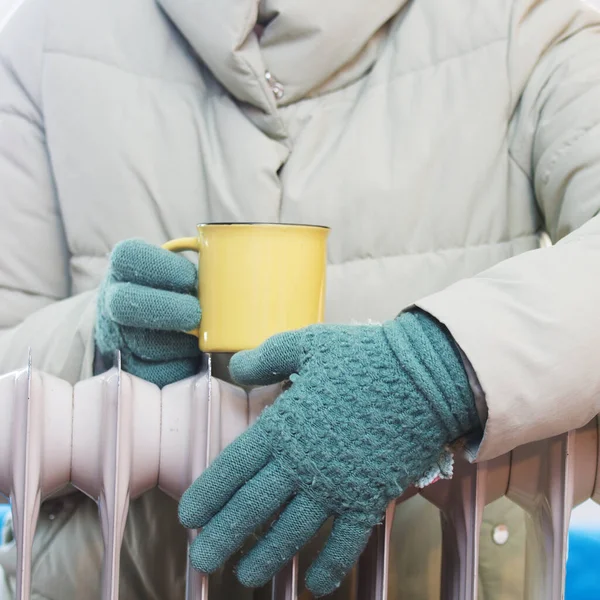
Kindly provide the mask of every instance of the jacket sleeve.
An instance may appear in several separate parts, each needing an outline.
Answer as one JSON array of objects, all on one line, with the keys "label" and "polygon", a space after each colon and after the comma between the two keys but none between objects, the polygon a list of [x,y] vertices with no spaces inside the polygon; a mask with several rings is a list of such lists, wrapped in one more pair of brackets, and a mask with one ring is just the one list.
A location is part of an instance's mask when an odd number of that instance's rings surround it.
[{"label": "jacket sleeve", "polygon": [[34,366],[72,381],[91,371],[93,315],[93,293],[70,298],[69,255],[53,182],[44,129],[41,88],[43,51],[44,8],[47,3],[37,0],[23,3],[0,31],[0,374],[27,365],[27,348],[31,347]]},{"label": "jacket sleeve", "polygon": [[600,14],[576,0],[515,0],[509,33],[507,63],[513,96],[509,144],[510,157],[529,178],[553,245],[509,259],[473,278],[466,279],[416,304],[445,323],[473,366],[486,398],[488,413],[483,440],[479,448],[478,460],[490,459],[521,445],[583,426],[600,412],[600,368],[598,346],[600,338],[600,185]]}]

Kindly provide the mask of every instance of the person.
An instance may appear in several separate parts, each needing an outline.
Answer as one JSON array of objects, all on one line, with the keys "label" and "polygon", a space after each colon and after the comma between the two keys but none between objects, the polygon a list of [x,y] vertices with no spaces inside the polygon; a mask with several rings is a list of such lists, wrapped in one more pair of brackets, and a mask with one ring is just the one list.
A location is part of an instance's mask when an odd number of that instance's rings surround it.
[{"label": "person", "polygon": [[[192,234],[195,222],[286,222],[329,225],[327,323],[274,338],[256,350],[233,357],[230,371],[237,382],[258,383],[291,377],[290,389],[183,495],[179,516],[186,527],[206,526],[190,557],[195,567],[217,571],[256,526],[265,526],[273,512],[286,508],[239,564],[236,575],[246,584],[261,585],[327,521],[332,534],[312,539],[310,552],[325,547],[306,574],[309,590],[349,598],[347,574],[386,504],[442,464],[453,444],[468,439],[478,460],[489,460],[523,444],[582,426],[600,412],[600,375],[594,350],[599,329],[600,195],[600,13],[578,0],[506,0],[441,3],[431,0],[344,1],[238,0],[234,2],[25,0],[3,25],[0,36],[0,372],[21,368],[30,346],[35,367],[74,383],[106,368],[115,349],[122,350],[124,369],[162,385],[195,373],[199,352],[180,331],[202,318],[193,297],[197,273],[184,259],[155,247],[169,239]],[[34,545],[33,598],[66,600],[98,597],[102,543],[94,502],[74,493],[43,504]],[[186,531],[177,522],[177,504],[155,490],[133,502],[123,542],[121,599],[182,598]],[[432,507],[419,499],[398,506],[390,598],[431,599],[438,593],[439,537]],[[522,599],[525,516],[504,499],[486,508],[479,580],[484,598]],[[496,547],[489,532],[496,523],[509,524],[509,541]],[[0,554],[8,588],[14,580],[14,552]],[[220,597],[258,598],[241,587]]]}]

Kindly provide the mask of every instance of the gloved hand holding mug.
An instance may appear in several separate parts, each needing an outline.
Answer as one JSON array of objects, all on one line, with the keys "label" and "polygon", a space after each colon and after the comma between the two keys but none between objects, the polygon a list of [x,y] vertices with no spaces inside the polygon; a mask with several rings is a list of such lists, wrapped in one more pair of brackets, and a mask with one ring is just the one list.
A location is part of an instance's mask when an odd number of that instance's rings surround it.
[{"label": "gloved hand holding mug", "polygon": [[198,275],[196,266],[184,257],[137,239],[129,239],[117,244],[111,254],[108,269],[99,293],[95,334],[96,347],[105,368],[112,367],[117,349],[121,351],[123,370],[156,384],[161,387],[193,375],[199,370],[200,354],[197,338],[182,332],[196,329],[199,325],[201,314],[197,298]]}]

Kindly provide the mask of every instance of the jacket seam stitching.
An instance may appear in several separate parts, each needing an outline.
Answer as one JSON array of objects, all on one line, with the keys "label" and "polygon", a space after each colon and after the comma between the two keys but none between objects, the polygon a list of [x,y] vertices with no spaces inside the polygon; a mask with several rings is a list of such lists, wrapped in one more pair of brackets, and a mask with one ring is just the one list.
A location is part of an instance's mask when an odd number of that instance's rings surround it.
[{"label": "jacket seam stitching", "polygon": [[[507,37],[503,36],[489,41],[456,55],[446,57],[439,61],[416,68],[404,71],[394,73],[388,78],[379,74],[372,84],[365,80],[363,91],[360,93],[367,95],[385,85],[391,86],[396,85],[401,79],[418,74],[437,67],[446,63],[466,57],[495,44],[507,41]],[[298,100],[295,104],[310,101],[321,101],[323,110],[327,110],[338,105],[347,104],[354,104],[356,101],[356,97],[342,97],[336,98],[335,94],[344,94],[358,82],[356,81],[341,88],[331,90],[315,96],[305,97]]]},{"label": "jacket seam stitching", "polygon": [[15,110],[2,107],[0,107],[0,115],[4,115],[8,117],[20,118],[21,119],[29,124],[40,133],[43,132],[42,126],[31,117],[27,115],[23,112],[19,110]]},{"label": "jacket seam stitching", "polygon": [[[394,74],[392,78],[388,80],[388,83],[393,83],[398,79],[406,75],[411,75],[444,65],[446,63],[463,58],[476,53],[498,43],[507,41],[507,35],[502,36],[488,41],[476,47],[464,51],[464,52],[454,55],[445,57],[440,60],[421,67],[400,72]],[[378,85],[385,84],[385,81],[378,84]]]},{"label": "jacket seam stitching", "polygon": [[50,295],[44,293],[34,292],[15,287],[2,284],[0,287],[0,291],[17,292],[29,297],[45,298],[49,300],[58,301],[63,300],[70,296]]},{"label": "jacket seam stitching", "polygon": [[[358,258],[355,260],[366,260],[371,259],[417,256],[452,251],[475,249],[511,244],[517,241],[529,238],[537,238],[538,234],[534,232],[519,235],[509,239],[477,244],[470,244],[463,246],[451,246],[443,248],[428,250],[421,252],[382,255],[370,257],[364,257]],[[104,254],[78,253],[74,253],[72,258],[91,258],[106,259],[108,255]],[[343,263],[334,263],[338,265]]]},{"label": "jacket seam stitching", "polygon": [[374,256],[366,256],[358,257],[334,263],[330,263],[330,266],[339,266],[355,262],[359,262],[369,260],[378,260],[382,259],[419,257],[435,254],[468,250],[477,250],[479,249],[510,245],[522,240],[531,239],[535,239],[540,236],[536,233],[530,233],[517,236],[508,240],[461,246],[456,246],[411,253],[385,254]]},{"label": "jacket seam stitching", "polygon": [[163,78],[158,76],[144,74],[129,70],[100,58],[77,54],[62,50],[46,49],[45,54],[52,56],[52,55],[60,57],[93,62],[118,71],[124,74],[161,83],[188,86],[198,88],[203,88],[204,84],[201,80],[197,82],[179,80]]},{"label": "jacket seam stitching", "polygon": [[[42,117],[41,107],[32,95],[30,91],[21,78],[20,74],[12,63],[6,57],[0,57],[0,63],[9,75],[13,82],[24,95],[32,107],[34,107],[37,113],[40,123],[36,123],[31,117],[26,117],[23,115],[26,120],[35,125],[40,129],[42,129],[41,123]],[[23,114],[18,111],[8,111],[8,115],[12,112],[14,114]]]},{"label": "jacket seam stitching", "polygon": [[561,156],[563,158],[571,152],[579,140],[600,124],[600,122],[595,120],[592,123],[582,126],[574,131],[572,136],[561,144],[549,158],[548,162],[540,176],[542,185],[547,185],[550,179],[555,166]]},{"label": "jacket seam stitching", "polygon": [[[400,72],[394,73],[390,79],[379,81],[374,81],[372,85],[367,85],[365,91],[367,93],[384,85],[390,85],[395,83],[406,76],[410,76],[420,73],[447,63],[476,53],[481,50],[498,43],[507,41],[507,37],[503,36],[484,43],[474,48],[469,49],[459,54],[443,58],[442,60],[416,68]],[[194,87],[203,87],[202,82],[193,82],[174,80],[164,78],[157,76],[144,74],[129,70],[117,65],[97,57],[76,54],[68,51],[55,49],[46,49],[45,54],[67,57],[74,59],[91,61],[119,71],[125,74],[153,81],[179,85],[188,85]],[[299,101],[312,100],[329,96],[340,90],[333,90],[328,93],[309,98],[304,98]]]},{"label": "jacket seam stitching", "polygon": [[513,160],[512,161],[519,169],[527,179],[531,182],[533,181],[531,174],[527,172],[527,171],[514,154],[512,149],[510,148],[509,147],[508,153],[509,159]]},{"label": "jacket seam stitching", "polygon": [[[464,250],[475,250],[489,247],[509,245],[522,240],[539,238],[538,233],[534,233],[522,234],[506,240],[501,240],[494,242],[489,242],[478,244],[471,244],[463,246],[453,246],[442,248],[410,253],[385,254],[376,256],[366,256],[349,259],[334,263],[329,263],[333,266],[366,260],[379,259],[424,256],[431,254],[438,254],[448,252]],[[87,258],[106,259],[106,254],[93,254],[75,253],[71,258]]]}]

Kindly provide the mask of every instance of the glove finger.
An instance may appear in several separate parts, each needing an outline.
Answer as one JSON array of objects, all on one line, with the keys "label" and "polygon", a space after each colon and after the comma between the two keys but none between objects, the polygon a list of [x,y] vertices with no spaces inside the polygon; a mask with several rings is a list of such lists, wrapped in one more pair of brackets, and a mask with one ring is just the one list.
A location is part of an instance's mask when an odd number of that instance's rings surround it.
[{"label": "glove finger", "polygon": [[194,376],[199,372],[201,364],[201,357],[159,362],[147,361],[138,358],[127,352],[122,352],[122,364],[123,368],[126,372],[141,378],[154,384],[161,388],[172,383]]},{"label": "glove finger", "polygon": [[201,316],[201,312],[197,299],[192,296],[168,291],[160,290],[129,283],[115,283],[110,286],[106,293],[106,306],[109,317],[117,323],[125,326],[158,330],[181,331],[193,330],[198,327]]},{"label": "glove finger", "polygon": [[301,359],[301,350],[302,330],[295,330],[274,335],[255,349],[239,352],[230,359],[229,369],[232,377],[238,384],[253,385],[265,385],[282,381],[299,370]]},{"label": "glove finger", "polygon": [[230,499],[244,484],[258,473],[267,463],[271,455],[271,450],[260,430],[254,425],[248,429],[242,434],[219,455],[208,468],[184,493],[179,504],[179,520],[186,528],[198,528],[204,526]]},{"label": "glove finger", "polygon": [[249,553],[240,560],[236,572],[238,580],[244,585],[250,587],[258,587],[265,584],[315,535],[326,520],[328,516],[324,509],[307,496],[300,494],[292,500],[266,534]]},{"label": "glove finger", "polygon": [[309,569],[306,576],[306,584],[309,590],[316,596],[330,594],[337,588],[358,559],[368,541],[372,528],[355,520],[351,515],[342,515],[335,520],[328,540],[322,551]]},{"label": "glove finger", "polygon": [[195,569],[205,573],[212,573],[236,551],[250,534],[273,515],[288,499],[294,491],[293,480],[279,468],[278,464],[271,462],[241,488],[236,493],[223,509],[210,520],[194,541],[190,549],[190,562]]},{"label": "glove finger", "polygon": [[118,243],[113,249],[110,259],[110,268],[115,279],[122,282],[128,282],[140,285],[183,293],[195,294],[198,282],[197,270],[194,264],[184,257],[138,239],[131,239]]},{"label": "glove finger", "polygon": [[197,337],[177,332],[153,330],[122,326],[121,333],[127,347],[134,356],[146,361],[167,361],[185,358],[196,358],[200,356]]}]

